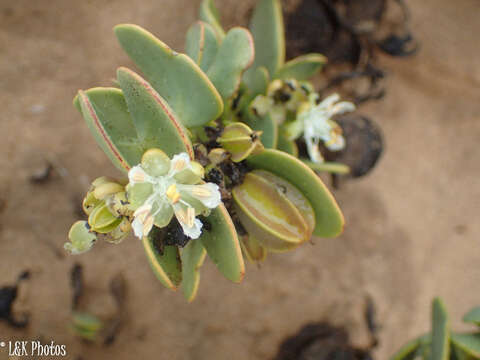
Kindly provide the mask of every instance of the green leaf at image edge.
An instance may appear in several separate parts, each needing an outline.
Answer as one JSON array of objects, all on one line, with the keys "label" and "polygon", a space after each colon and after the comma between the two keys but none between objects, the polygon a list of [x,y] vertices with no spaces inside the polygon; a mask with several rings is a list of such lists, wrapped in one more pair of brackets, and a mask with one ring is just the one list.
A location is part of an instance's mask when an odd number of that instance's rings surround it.
[{"label": "green leaf at image edge", "polygon": [[463,317],[463,321],[467,323],[472,323],[477,325],[480,326],[480,306],[472,309]]},{"label": "green leaf at image edge", "polygon": [[450,334],[448,317],[445,306],[441,299],[437,298],[433,300],[432,311],[432,344],[431,342],[432,359],[439,360],[448,360],[450,355],[449,338]]},{"label": "green leaf at image edge", "polygon": [[220,22],[220,18],[219,13],[215,5],[213,0],[203,0],[200,6],[199,16],[201,20],[211,25],[215,30],[219,40],[223,40],[225,36],[225,32]]},{"label": "green leaf at image edge", "polygon": [[316,222],[313,234],[322,237],[336,237],[342,233],[344,225],[344,217],[333,196],[328,189],[314,172],[306,165],[296,158],[284,152],[272,149],[267,149],[260,154],[251,156],[246,160],[248,165],[253,168],[267,170],[288,181],[299,189],[309,201],[314,209]]},{"label": "green leaf at image edge", "polygon": [[475,358],[480,360],[480,333],[462,333],[464,334],[456,333],[451,334],[451,340],[454,345],[462,349],[462,351]]},{"label": "green leaf at image edge", "polygon": [[256,51],[254,63],[251,69],[246,72],[245,76],[249,77],[254,75],[256,68],[262,66],[266,67],[269,73],[272,78],[285,62],[285,50],[284,27],[282,11],[279,0],[260,0],[255,8],[251,22],[250,29],[253,35],[255,44],[255,51]]}]

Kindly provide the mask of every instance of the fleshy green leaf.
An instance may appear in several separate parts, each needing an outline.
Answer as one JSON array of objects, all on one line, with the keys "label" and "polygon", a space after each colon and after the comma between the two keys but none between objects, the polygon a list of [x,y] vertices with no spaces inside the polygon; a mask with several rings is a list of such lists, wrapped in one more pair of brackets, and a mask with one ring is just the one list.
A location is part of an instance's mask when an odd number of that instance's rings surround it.
[{"label": "fleshy green leaf", "polygon": [[198,288],[200,277],[199,270],[203,263],[206,255],[206,251],[202,244],[202,242],[198,240],[190,240],[188,244],[184,248],[181,254],[182,264],[182,273],[183,277],[182,284],[183,296],[190,302],[195,298]]},{"label": "fleshy green leaf", "polygon": [[64,249],[75,255],[83,253],[91,249],[95,242],[97,238],[95,234],[89,232],[89,224],[85,221],[76,221],[72,226],[69,232],[68,237],[70,241],[64,244]]},{"label": "fleshy green leaf", "polygon": [[298,148],[295,142],[295,141],[287,139],[286,137],[280,134],[279,133],[277,147],[278,149],[296,157],[298,156]]},{"label": "fleshy green leaf", "polygon": [[476,307],[471,310],[463,317],[463,321],[468,323],[472,323],[478,325],[476,326],[480,326],[480,306],[478,307]]},{"label": "fleshy green leaf", "polygon": [[210,225],[210,230],[203,229],[200,239],[208,254],[221,273],[228,279],[234,282],[240,282],[243,278],[245,271],[244,263],[238,238],[234,225],[228,213],[223,204],[212,210],[210,215],[206,220]]},{"label": "fleshy green leaf", "polygon": [[197,63],[204,72],[208,70],[212,64],[217,54],[219,45],[214,29],[207,23],[200,21],[198,21],[190,27],[187,33],[186,40],[186,52],[188,56]]},{"label": "fleshy green leaf", "polygon": [[134,165],[138,164],[142,155],[145,150],[139,140],[132,120],[129,114],[125,100],[121,90],[114,88],[93,88],[86,91],[80,91],[74,100],[74,105],[82,114],[89,128],[97,142],[116,167],[125,172],[129,170]]},{"label": "fleshy green leaf", "polygon": [[219,92],[224,100],[230,99],[236,92],[240,84],[243,72],[252,64],[254,57],[253,39],[249,31],[242,28],[238,27],[230,30],[224,39],[219,49],[215,60],[208,71],[208,76]]},{"label": "fleshy green leaf", "polygon": [[260,154],[251,156],[246,160],[249,165],[254,168],[267,170],[286,180],[298,188],[302,193],[310,202],[314,210],[316,222],[313,234],[322,237],[336,237],[343,231],[344,221],[344,217],[333,196],[328,189],[314,172],[299,160],[292,156],[281,151],[271,149],[267,149]]},{"label": "fleshy green leaf", "polygon": [[261,131],[262,133],[260,137],[261,141],[265,148],[269,149],[271,148],[273,149],[277,147],[278,139],[278,126],[274,120],[268,112],[265,116],[261,117],[253,115],[249,116],[246,122],[248,126],[252,129],[256,131]]},{"label": "fleshy green leaf", "polygon": [[203,0],[200,6],[199,16],[201,20],[211,25],[215,30],[220,40],[222,40],[225,36],[225,32],[220,22],[220,18],[219,13],[213,1],[214,0]]},{"label": "fleshy green leaf", "polygon": [[218,118],[223,113],[223,103],[221,98],[214,86],[194,61],[186,55],[177,53],[150,33],[139,26],[128,24],[115,26],[115,32],[122,47],[141,70],[152,86],[166,101],[174,111],[182,123],[187,127],[200,126]]},{"label": "fleshy green leaf", "polygon": [[350,170],[349,166],[346,165],[341,163],[331,162],[326,162],[318,163],[311,161],[307,159],[301,159],[302,163],[303,162],[307,165],[313,170],[317,172],[326,172],[340,174],[347,174],[351,171]]},{"label": "fleshy green leaf", "polygon": [[117,72],[119,82],[121,86],[140,141],[150,148],[158,148],[165,152],[170,158],[174,155],[183,152],[188,153],[193,159],[193,148],[184,128],[177,119],[175,114],[164,100],[146,81],[129,69],[123,68],[119,68]]},{"label": "fleshy green leaf", "polygon": [[[255,60],[251,70],[247,71],[245,75],[248,78],[254,76],[256,68],[263,66],[268,70],[271,77],[275,75],[278,69],[284,64],[285,58],[285,46],[283,16],[279,0],[260,0],[254,11],[250,26],[250,29],[253,35],[255,44]],[[252,80],[246,80],[247,84]]]},{"label": "fleshy green leaf", "polygon": [[445,360],[449,359],[450,348],[449,347],[449,325],[447,313],[444,305],[442,301],[438,298],[433,300],[432,313],[432,359],[441,360]]},{"label": "fleshy green leaf", "polygon": [[391,360],[413,360],[415,357],[416,350],[419,348],[420,344],[420,338],[415,338],[417,339],[412,340],[400,348],[390,359]]},{"label": "fleshy green leaf", "polygon": [[182,281],[182,266],[178,247],[174,246],[162,246],[161,243],[162,239],[158,239],[159,235],[161,236],[160,229],[154,227],[150,232],[148,236],[144,237],[142,241],[148,260],[153,271],[156,276],[163,285],[175,291]]},{"label": "fleshy green leaf", "polygon": [[451,333],[451,340],[456,346],[460,348],[466,353],[476,359],[480,359],[480,333],[469,333],[459,334]]},{"label": "fleshy green leaf", "polygon": [[295,79],[301,81],[310,79],[313,76],[327,63],[326,57],[320,54],[308,54],[296,58],[290,61],[285,64],[279,69],[275,75],[275,78],[282,79]]}]

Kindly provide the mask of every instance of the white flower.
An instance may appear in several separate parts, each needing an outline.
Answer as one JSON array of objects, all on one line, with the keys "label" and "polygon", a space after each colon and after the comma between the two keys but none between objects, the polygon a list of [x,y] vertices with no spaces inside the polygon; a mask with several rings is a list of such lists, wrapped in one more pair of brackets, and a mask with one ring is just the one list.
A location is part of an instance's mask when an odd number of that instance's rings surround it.
[{"label": "white flower", "polygon": [[157,149],[147,151],[150,156],[143,156],[141,164],[131,168],[129,172],[129,184],[127,188],[130,203],[135,209],[132,227],[136,236],[142,238],[148,235],[154,225],[161,227],[167,226],[174,215],[181,225],[185,235],[193,239],[198,238],[201,234],[202,222],[195,217],[199,214],[205,213],[221,204],[221,197],[218,185],[211,183],[198,184],[201,180],[194,165],[186,152],[175,155],[171,161]]},{"label": "white flower", "polygon": [[316,94],[312,94],[309,106],[300,109],[298,116],[299,123],[298,126],[302,128],[309,155],[312,161],[317,162],[323,162],[323,158],[318,147],[319,142],[321,139],[329,150],[336,151],[343,149],[345,145],[345,141],[340,126],[330,119],[336,115],[352,111],[356,108],[354,104],[346,101],[338,102],[340,98],[338,94],[330,95],[317,105],[314,106]]}]

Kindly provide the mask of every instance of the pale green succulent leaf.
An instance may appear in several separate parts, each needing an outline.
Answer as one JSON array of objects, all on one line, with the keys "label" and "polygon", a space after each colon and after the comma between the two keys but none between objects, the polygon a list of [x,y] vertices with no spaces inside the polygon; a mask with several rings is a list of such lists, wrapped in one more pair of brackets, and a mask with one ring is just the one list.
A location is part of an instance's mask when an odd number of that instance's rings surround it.
[{"label": "pale green succulent leaf", "polygon": [[117,72],[117,76],[122,89],[139,138],[141,142],[150,148],[159,148],[170,157],[183,152],[188,153],[193,159],[193,148],[190,140],[183,126],[178,120],[177,116],[167,103],[146,81],[129,69],[123,68],[119,68]]},{"label": "pale green succulent leaf", "polygon": [[138,163],[145,149],[139,140],[131,118],[123,95],[120,89],[112,88],[93,88],[86,91],[80,91],[74,100],[74,105],[82,114],[89,128],[97,142],[115,166],[125,172]]},{"label": "pale green succulent leaf", "polygon": [[142,239],[142,241],[147,258],[154,273],[160,282],[165,286],[173,290],[176,290],[182,281],[182,265],[178,247],[165,245],[164,247],[159,244],[164,239],[158,239],[160,230],[158,228],[154,227],[147,236]]},{"label": "pale green succulent leaf", "polygon": [[225,32],[220,22],[220,16],[218,11],[213,0],[203,0],[200,6],[199,15],[200,19],[205,22],[211,25],[214,29],[220,41],[225,37]]},{"label": "pale green succulent leaf", "polygon": [[267,149],[260,154],[251,156],[246,160],[248,165],[254,168],[267,170],[286,180],[299,189],[302,194],[310,201],[315,213],[315,228],[313,234],[322,237],[336,237],[342,233],[344,224],[344,217],[333,196],[318,176],[306,165],[296,158],[284,152],[271,149]]},{"label": "pale green succulent leaf", "polygon": [[298,148],[295,142],[295,141],[287,139],[286,137],[279,133],[278,138],[278,142],[277,146],[278,150],[284,151],[285,152],[293,156],[298,157]]},{"label": "pale green succulent leaf", "polygon": [[200,274],[199,270],[203,263],[206,255],[206,251],[201,241],[197,239],[195,240],[190,240],[181,252],[183,281],[181,286],[184,296],[188,302],[193,301],[197,293],[200,279]]},{"label": "pale green succulent leaf", "polygon": [[449,337],[450,335],[448,318],[445,306],[439,297],[433,300],[432,311],[432,344],[431,342],[432,359],[445,360],[449,359],[450,354]]},{"label": "pale green succulent leaf", "polygon": [[[253,35],[255,44],[255,60],[252,68],[247,71],[245,76],[247,78],[254,76],[256,69],[261,66],[266,68],[272,78],[285,62],[285,46],[283,16],[279,0],[260,0],[255,9],[253,15],[250,25],[250,29]],[[251,83],[251,80],[246,80],[247,83]]]},{"label": "pale green succulent leaf", "polygon": [[230,30],[226,35],[219,49],[216,57],[207,74],[210,79],[225,101],[231,98],[236,92],[240,84],[243,72],[251,65],[254,59],[254,50],[253,39],[249,30],[237,27]]},{"label": "pale green succulent leaf", "polygon": [[215,31],[212,26],[207,23],[202,21],[198,21],[189,28],[186,38],[186,52],[188,56],[194,60],[205,73],[208,70],[214,61],[218,51],[219,45]]},{"label": "pale green succulent leaf", "polygon": [[223,204],[214,209],[206,219],[210,225],[210,230],[203,228],[200,239],[207,252],[209,257],[217,267],[222,274],[228,279],[234,282],[238,282],[242,281],[245,272],[245,268],[238,237],[232,219]]},{"label": "pale green succulent leaf", "polygon": [[70,241],[64,244],[64,248],[72,254],[77,255],[85,252],[91,249],[97,239],[97,237],[94,233],[90,232],[90,227],[86,221],[76,221],[72,226],[69,232],[68,237]]},{"label": "pale green succulent leaf", "polygon": [[183,125],[190,127],[203,125],[219,117],[223,111],[223,103],[221,97],[206,75],[189,56],[175,52],[149,32],[138,26],[129,24],[115,26],[115,32],[120,43],[123,48],[143,73],[148,81],[160,96],[165,99],[174,111]]},{"label": "pale green succulent leaf", "polygon": [[313,76],[327,63],[326,57],[320,54],[307,54],[296,58],[287,62],[279,69],[275,75],[275,78],[280,79],[295,79],[301,81],[310,79]]},{"label": "pale green succulent leaf", "polygon": [[401,347],[394,355],[390,357],[390,360],[413,360],[415,357],[416,352],[420,345],[420,340],[421,339],[417,338],[415,339],[410,341],[406,344]]},{"label": "pale green succulent leaf", "polygon": [[451,333],[451,339],[452,343],[456,346],[462,349],[468,355],[475,359],[480,359],[480,333]]},{"label": "pale green succulent leaf", "polygon": [[472,309],[463,317],[463,321],[468,323],[472,323],[478,325],[476,326],[480,326],[480,306]]},{"label": "pale green succulent leaf", "polygon": [[333,162],[322,162],[320,163],[314,162],[310,160],[302,158],[300,160],[310,167],[313,171],[318,172],[326,172],[338,174],[346,174],[350,173],[350,168],[346,165],[341,163]]}]

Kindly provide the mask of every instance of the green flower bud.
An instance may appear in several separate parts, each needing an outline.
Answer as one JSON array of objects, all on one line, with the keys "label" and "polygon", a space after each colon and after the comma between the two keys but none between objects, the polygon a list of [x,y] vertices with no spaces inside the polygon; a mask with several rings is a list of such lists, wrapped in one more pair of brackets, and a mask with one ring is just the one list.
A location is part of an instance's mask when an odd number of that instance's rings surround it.
[{"label": "green flower bud", "polygon": [[246,125],[242,123],[233,123],[225,127],[221,137],[216,140],[222,145],[222,147],[231,154],[232,161],[237,162],[244,160],[250,155],[254,155],[262,152],[264,148],[260,140],[261,132],[254,131]]}]

